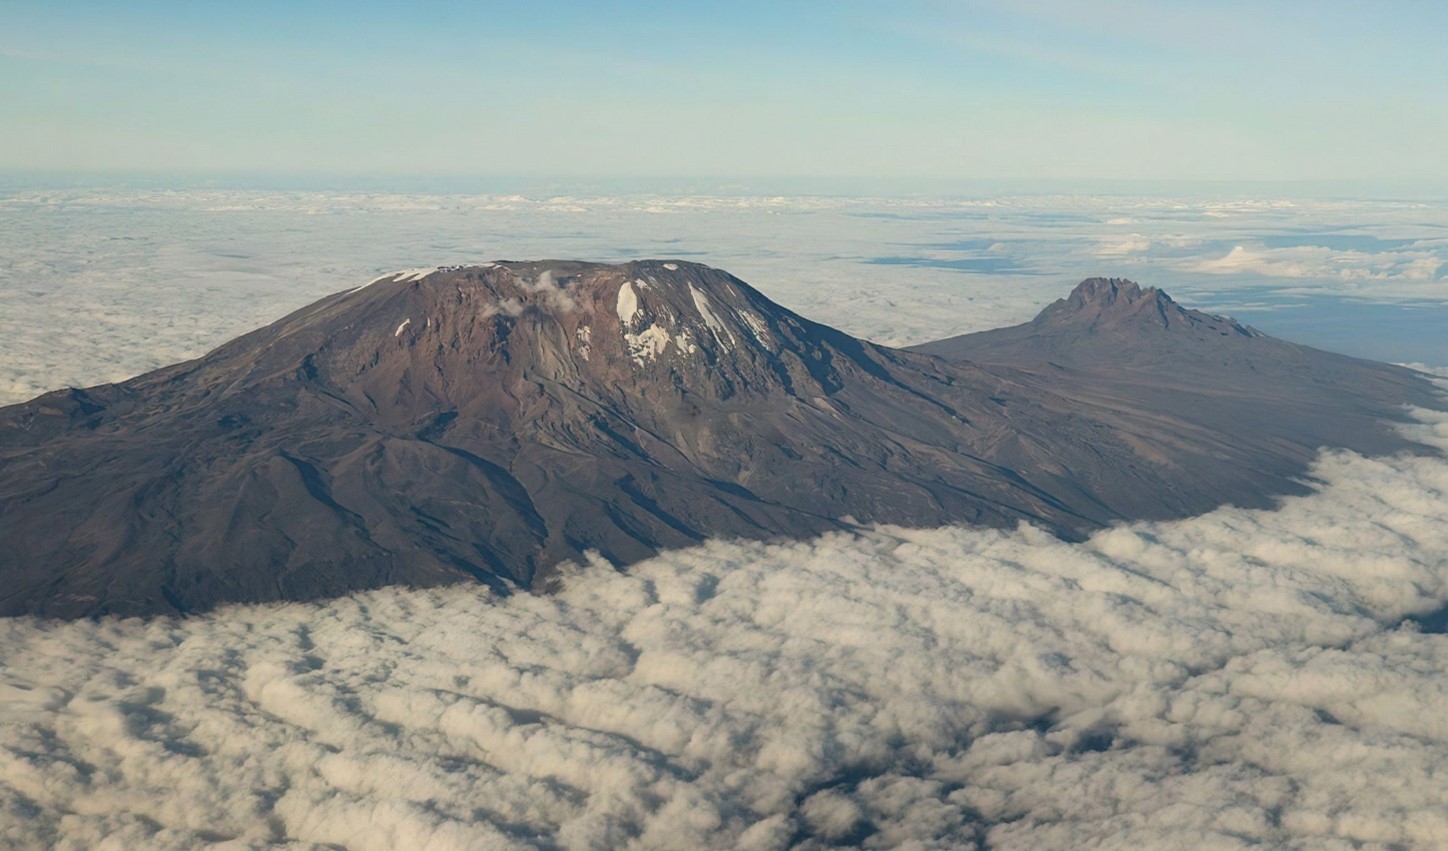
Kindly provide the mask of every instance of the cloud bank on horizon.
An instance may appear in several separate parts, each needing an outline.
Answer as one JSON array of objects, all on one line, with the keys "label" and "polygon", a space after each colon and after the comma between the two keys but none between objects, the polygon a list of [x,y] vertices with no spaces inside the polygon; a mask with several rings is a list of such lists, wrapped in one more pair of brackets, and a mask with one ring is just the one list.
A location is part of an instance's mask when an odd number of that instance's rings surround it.
[{"label": "cloud bank on horizon", "polygon": [[[727,269],[778,301],[814,319],[885,344],[907,344],[1024,321],[1089,274],[1124,276],[1163,287],[1189,306],[1248,317],[1252,324],[1297,341],[1381,359],[1448,363],[1441,326],[1448,321],[1448,204],[1418,201],[1258,200],[1113,196],[986,196],[971,198],[764,197],[751,195],[469,195],[229,190],[26,189],[0,193],[0,229],[12,238],[0,258],[0,403],[17,402],[56,387],[117,380],[196,355],[322,296],[360,284],[383,272],[422,265],[549,257],[612,260],[679,256]],[[1340,301],[1330,316],[1311,308]],[[1383,317],[1382,328],[1364,323],[1369,313]]]},{"label": "cloud bank on horizon", "polygon": [[[1448,754],[1445,612],[1448,606],[1448,462],[1436,455],[1374,459],[1328,452],[1313,470],[1321,489],[1268,512],[1226,508],[1192,520],[1119,526],[1072,546],[1035,530],[887,529],[786,544],[712,542],[615,572],[602,565],[570,575],[558,596],[494,598],[483,589],[385,590],[315,605],[234,607],[195,618],[64,623],[0,620],[0,847],[191,847],[201,842],[338,844],[353,848],[823,847],[827,845],[1028,848],[1426,847],[1448,835],[1448,789],[1438,777]],[[1414,435],[1448,450],[1448,414],[1420,411]]]}]

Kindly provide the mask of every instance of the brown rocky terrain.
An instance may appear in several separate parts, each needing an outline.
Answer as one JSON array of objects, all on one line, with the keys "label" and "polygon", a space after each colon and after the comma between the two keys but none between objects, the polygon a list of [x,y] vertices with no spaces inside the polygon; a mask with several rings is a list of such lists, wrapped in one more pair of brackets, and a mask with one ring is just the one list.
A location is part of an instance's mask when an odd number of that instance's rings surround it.
[{"label": "brown rocky terrain", "polygon": [[1410,445],[1384,422],[1436,399],[1428,382],[1408,370],[1341,357],[1278,341],[1221,318],[1182,309],[1163,294],[1120,281],[1091,279],[1026,325],[900,350],[874,345],[794,314],[723,271],[684,262],[648,261],[619,265],[549,261],[413,270],[326,298],[199,358],[113,385],[55,392],[0,411],[0,613],[68,617],[198,611],[226,602],[314,599],[377,586],[482,582],[504,591],[548,588],[559,564],[593,551],[619,566],[709,537],[802,537],[859,523],[1013,525],[1027,520],[1071,539],[1121,519],[1183,517],[1226,503],[1260,506],[1304,487],[1298,479],[1320,445],[1386,453]]},{"label": "brown rocky terrain", "polygon": [[1279,340],[1226,318],[1183,308],[1162,291],[1119,279],[1092,278],[1022,325],[931,342],[911,349],[957,363],[969,363],[1024,382],[1042,384],[1083,405],[1110,406],[1163,418],[1163,428],[1201,446],[1216,445],[1229,463],[1249,463],[1279,480],[1256,496],[1249,492],[1235,493],[1223,501],[1256,506],[1277,493],[1294,492],[1293,481],[1322,447],[1341,447],[1374,455],[1404,449],[1402,437],[1384,423],[1402,419],[1404,404],[1441,408],[1443,399],[1412,370],[1338,355]]}]

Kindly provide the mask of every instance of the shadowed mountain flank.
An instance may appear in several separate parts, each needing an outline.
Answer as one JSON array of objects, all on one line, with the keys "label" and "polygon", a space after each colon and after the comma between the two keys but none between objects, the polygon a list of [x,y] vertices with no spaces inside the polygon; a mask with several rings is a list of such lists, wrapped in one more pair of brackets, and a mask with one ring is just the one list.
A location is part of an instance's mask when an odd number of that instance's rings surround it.
[{"label": "shadowed mountain flank", "polygon": [[[1231,319],[1184,308],[1163,292],[1120,279],[1090,278],[1025,324],[928,343],[910,349],[1039,385],[1086,406],[1114,407],[1163,420],[1163,431],[1194,435],[1191,440],[1236,449],[1222,455],[1223,463],[1253,465],[1279,482],[1256,496],[1243,491],[1227,501],[1256,506],[1269,494],[1293,492],[1292,477],[1302,475],[1304,463],[1323,447],[1347,448],[1372,455],[1405,449],[1403,437],[1384,423],[1404,420],[1404,406],[1443,407],[1442,397],[1420,374],[1404,368],[1339,355],[1275,339]],[[1195,468],[1190,475],[1218,475]]]},{"label": "shadowed mountain flank", "polygon": [[542,261],[412,270],[328,297],[199,358],[113,385],[55,392],[0,411],[0,613],[65,617],[199,611],[226,602],[316,599],[379,586],[482,582],[501,590],[547,590],[559,564],[595,552],[619,566],[709,537],[798,538],[870,521],[921,526],[960,522],[1002,527],[1028,520],[1070,539],[1120,520],[1185,516],[1225,503],[1260,505],[1303,487],[1297,480],[1321,444],[1383,453],[1408,445],[1385,424],[1405,403],[1430,404],[1432,387],[1416,373],[1284,344],[1227,320],[1183,309],[1161,293],[1122,281],[1091,279],[1026,325],[899,350],[873,345],[794,314],[723,271],[684,262],[648,261],[619,265]]}]

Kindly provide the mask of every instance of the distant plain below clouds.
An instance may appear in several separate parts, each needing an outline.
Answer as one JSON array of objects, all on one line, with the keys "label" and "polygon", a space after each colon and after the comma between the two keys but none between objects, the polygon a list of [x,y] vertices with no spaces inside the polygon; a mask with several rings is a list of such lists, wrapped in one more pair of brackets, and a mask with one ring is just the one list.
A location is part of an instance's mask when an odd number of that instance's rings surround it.
[{"label": "distant plain below clouds", "polygon": [[[1312,300],[1348,299],[1381,308],[1410,304],[1448,322],[1448,204],[1422,201],[1239,200],[1077,195],[956,198],[893,198],[609,195],[593,197],[238,190],[28,189],[0,192],[0,228],[8,236],[0,257],[0,403],[20,401],[50,388],[119,379],[192,356],[331,292],[353,287],[391,270],[434,264],[548,257],[605,260],[678,257],[725,268],[798,312],[884,344],[901,345],[1023,321],[1089,275],[1125,276],[1165,288],[1185,304],[1231,313],[1238,304],[1268,333]],[[1293,326],[1292,340],[1382,359],[1448,362],[1448,344],[1430,322],[1404,314],[1406,333],[1358,333],[1351,313],[1326,311]]]},{"label": "distant plain below clouds", "polygon": [[[379,591],[323,604],[237,607],[186,620],[0,623],[0,846],[188,848],[215,841],[250,847],[289,842],[361,849],[572,848],[992,847],[1005,849],[1441,847],[1448,833],[1447,635],[1441,634],[1448,600],[1448,465],[1440,456],[1375,459],[1328,452],[1312,472],[1321,489],[1268,512],[1227,508],[1187,521],[1120,526],[1073,546],[1034,530],[880,528],[786,544],[715,542],[641,563],[621,574],[601,564],[567,575],[559,595],[496,598],[480,587]],[[1418,440],[1448,450],[1448,414],[1419,412]]]}]

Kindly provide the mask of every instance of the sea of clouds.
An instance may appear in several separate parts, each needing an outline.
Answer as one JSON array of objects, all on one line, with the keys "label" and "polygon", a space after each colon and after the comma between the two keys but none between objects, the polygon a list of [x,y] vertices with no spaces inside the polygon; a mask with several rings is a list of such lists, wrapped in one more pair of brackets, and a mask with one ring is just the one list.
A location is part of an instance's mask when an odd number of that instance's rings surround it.
[{"label": "sea of clouds", "polygon": [[[1448,463],[1432,456],[1377,459],[1328,452],[1313,470],[1321,490],[1266,512],[1226,508],[1192,520],[1117,527],[1072,546],[1026,526],[1015,531],[881,528],[784,544],[713,542],[616,571],[599,564],[572,573],[559,595],[496,597],[484,589],[384,590],[322,604],[231,607],[200,618],[58,623],[0,620],[0,845],[18,848],[182,848],[215,841],[248,848],[275,843],[368,849],[865,846],[1047,848],[1438,847],[1448,839],[1448,677],[1448,636],[1441,633],[1448,591]],[[1448,414],[1422,412],[1417,439],[1448,450]]]},{"label": "sea of clouds", "polygon": [[[0,619],[0,848],[329,847],[360,849],[865,846],[1035,848],[1433,847],[1448,844],[1448,634],[1448,461],[1428,455],[1373,459],[1328,451],[1312,471],[1317,491],[1267,512],[1225,508],[1194,520],[1117,527],[1073,546],[1034,530],[876,528],[794,543],[712,542],[617,571],[599,563],[576,570],[556,597],[497,597],[484,589],[384,590],[322,604],[232,607],[198,618],[69,623]],[[1112,198],[876,199],[416,196],[310,193],[27,190],[0,196],[0,403],[58,386],[114,380],[200,352],[307,302],[398,268],[509,257],[683,257],[730,269],[791,308],[882,342],[912,342],[1025,319],[1087,273],[1129,274],[1206,307],[1328,295],[1384,304],[1443,301],[1448,207],[1399,202],[1231,202]],[[1448,414],[1418,411],[1417,440],[1448,450]]]},{"label": "sea of clouds", "polygon": [[[1440,326],[1448,322],[1448,203],[1420,201],[1250,200],[1062,195],[902,198],[604,195],[410,195],[352,192],[96,189],[0,189],[0,405],[60,387],[116,380],[191,357],[319,298],[402,268],[505,259],[571,258],[616,261],[648,257],[686,259],[726,269],[793,310],[879,343],[903,345],[1025,321],[1088,275],[1124,276],[1165,288],[1186,305],[1238,315],[1273,333],[1275,319],[1299,334],[1292,339],[1392,361],[1448,362]],[[1419,314],[1417,324],[1397,322],[1368,347],[1359,335],[1313,336],[1328,316],[1288,325],[1294,311],[1329,298],[1370,306],[1390,305]]]}]

